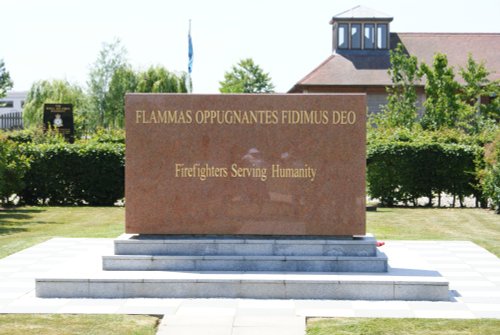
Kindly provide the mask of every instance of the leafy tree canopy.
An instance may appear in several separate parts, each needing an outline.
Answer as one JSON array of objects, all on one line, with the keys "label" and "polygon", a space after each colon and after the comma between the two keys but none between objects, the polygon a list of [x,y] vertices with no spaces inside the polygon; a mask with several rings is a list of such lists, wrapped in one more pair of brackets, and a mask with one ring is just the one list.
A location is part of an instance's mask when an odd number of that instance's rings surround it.
[{"label": "leafy tree canopy", "polygon": [[384,108],[383,112],[375,117],[375,122],[378,126],[397,127],[411,128],[417,120],[418,113],[417,100],[417,95],[416,86],[421,78],[421,74],[419,70],[418,61],[416,57],[407,54],[401,43],[396,48],[390,51],[390,59],[391,65],[388,71],[393,85],[387,87],[388,97],[388,103]]},{"label": "leafy tree canopy", "polygon": [[138,80],[136,92],[147,93],[166,93],[170,92],[175,93],[187,93],[186,80],[186,74],[184,73],[177,75],[160,66],[152,66],[146,71],[138,73]]},{"label": "leafy tree canopy", "polygon": [[472,124],[480,127],[485,121],[490,120],[498,123],[500,120],[500,100],[497,98],[500,94],[500,81],[491,81],[487,78],[490,74],[484,62],[476,62],[469,53],[466,66],[458,71],[465,82],[460,91],[460,98],[465,104],[467,110],[466,113]]},{"label": "leafy tree canopy", "polygon": [[0,60],[0,98],[6,97],[5,96],[7,91],[13,87],[13,83],[10,77],[10,76],[9,72],[5,69],[5,65],[3,60]]},{"label": "leafy tree canopy", "polygon": [[426,98],[424,105],[426,110],[421,122],[424,129],[429,129],[434,130],[444,128],[449,128],[457,126],[460,119],[462,109],[460,100],[458,94],[460,86],[455,79],[453,68],[448,65],[448,60],[446,54],[437,53],[434,57],[433,65],[429,66],[424,63],[421,66],[422,73],[425,74],[426,80],[425,90]]},{"label": "leafy tree canopy", "polygon": [[124,116],[125,94],[136,91],[138,78],[136,74],[129,66],[125,65],[116,69],[111,79],[108,92],[105,97],[105,103],[106,107],[105,116],[105,124],[113,128],[124,128]]},{"label": "leafy tree canopy", "polygon": [[75,131],[77,135],[81,135],[86,129],[85,117],[88,106],[88,100],[82,88],[65,80],[43,80],[34,83],[28,93],[24,107],[23,114],[23,120],[26,127],[41,127],[43,120],[43,105],[46,103],[66,103],[73,104]]},{"label": "leafy tree canopy", "polygon": [[223,81],[219,82],[220,86],[219,91],[222,93],[269,93],[274,91],[274,86],[271,81],[269,74],[265,72],[257,65],[254,62],[251,58],[241,60],[237,65],[233,66],[231,70],[225,73]]},{"label": "leafy tree canopy", "polygon": [[147,93],[187,93],[186,82],[186,73],[175,74],[160,66],[153,66],[143,72],[136,72],[130,66],[126,65],[116,69],[110,82],[109,89],[105,96],[105,106],[104,123],[105,127],[118,128],[123,128],[124,124],[124,116],[125,94],[134,92]]},{"label": "leafy tree canopy", "polygon": [[109,43],[103,43],[102,47],[96,60],[92,66],[90,71],[88,85],[90,100],[92,107],[88,116],[89,125],[94,129],[98,127],[107,127],[105,116],[107,107],[106,104],[106,98],[113,75],[118,68],[126,66],[127,62],[126,59],[127,51],[118,38]]}]

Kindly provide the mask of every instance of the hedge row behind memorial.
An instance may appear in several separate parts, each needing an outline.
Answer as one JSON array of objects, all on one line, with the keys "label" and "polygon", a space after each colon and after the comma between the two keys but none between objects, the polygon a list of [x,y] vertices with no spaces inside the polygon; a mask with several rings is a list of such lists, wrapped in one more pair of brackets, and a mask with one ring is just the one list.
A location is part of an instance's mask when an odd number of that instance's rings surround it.
[{"label": "hedge row behind memorial", "polygon": [[19,146],[19,151],[30,159],[30,167],[24,178],[25,188],[20,194],[22,202],[31,205],[39,204],[58,205],[78,205],[82,204],[97,205],[112,205],[118,200],[124,197],[124,145],[120,144],[100,143],[90,143],[72,144],[59,143],[55,144],[27,144]]},{"label": "hedge row behind memorial", "polygon": [[476,175],[477,165],[481,160],[482,149],[479,145],[450,143],[438,143],[430,141],[409,142],[395,141],[393,142],[378,142],[372,143],[368,146],[367,163],[368,167],[367,179],[370,196],[381,200],[382,204],[390,206],[401,202],[406,204],[410,203],[415,204],[419,197],[429,197],[429,204],[434,197],[442,193],[446,193],[456,197],[460,200],[467,196],[481,197],[480,189]]},{"label": "hedge row behind memorial", "polygon": [[[446,192],[461,198],[469,195],[482,196],[482,189],[493,203],[500,207],[498,181],[500,166],[497,159],[489,159],[492,161],[484,163],[482,144],[453,135],[446,138],[437,133],[427,136],[421,133],[391,131],[389,135],[384,134],[370,137],[368,147],[368,161],[367,178],[370,196],[381,199],[383,205],[394,205],[400,202],[410,204],[419,197],[437,196],[438,192]],[[113,140],[108,142],[108,138],[101,136],[98,141],[88,141],[75,144],[57,143],[35,144],[23,133],[20,140],[9,138],[21,153],[28,156],[29,167],[23,167],[21,177],[15,182],[22,184],[23,191],[19,193],[22,203],[30,204],[73,205],[81,204],[110,205],[124,196],[124,153],[123,136],[112,136]],[[482,184],[477,183],[478,170],[482,179]],[[14,180],[12,175],[5,176],[11,184]],[[16,171],[20,168],[13,165]]]}]

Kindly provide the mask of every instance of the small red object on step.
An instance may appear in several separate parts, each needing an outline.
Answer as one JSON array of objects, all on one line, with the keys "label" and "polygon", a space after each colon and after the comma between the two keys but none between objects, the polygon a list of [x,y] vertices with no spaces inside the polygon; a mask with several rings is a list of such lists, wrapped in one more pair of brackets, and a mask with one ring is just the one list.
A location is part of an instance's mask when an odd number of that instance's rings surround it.
[{"label": "small red object on step", "polygon": [[377,247],[380,247],[385,245],[385,242],[377,241],[376,244]]}]

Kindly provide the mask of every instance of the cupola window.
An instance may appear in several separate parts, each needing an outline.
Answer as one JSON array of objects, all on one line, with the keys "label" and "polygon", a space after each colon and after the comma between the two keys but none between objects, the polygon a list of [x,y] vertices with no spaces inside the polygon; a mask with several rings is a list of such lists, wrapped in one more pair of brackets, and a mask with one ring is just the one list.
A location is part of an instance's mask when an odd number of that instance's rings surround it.
[{"label": "cupola window", "polygon": [[351,24],[351,48],[354,49],[361,49],[361,24]]},{"label": "cupola window", "polygon": [[348,49],[349,46],[348,41],[348,35],[349,25],[347,24],[339,24],[338,33],[338,48],[341,49]]},{"label": "cupola window", "polygon": [[388,24],[377,24],[377,48],[380,49],[387,49],[388,30],[387,25]]},{"label": "cupola window", "polygon": [[365,24],[364,27],[364,49],[373,49],[375,46],[375,25],[373,24]]},{"label": "cupola window", "polygon": [[333,29],[333,52],[340,51],[344,52],[370,50],[374,52],[377,50],[386,50],[390,49],[390,31],[389,26],[393,18],[387,14],[362,6],[357,6],[333,16],[330,22]]}]

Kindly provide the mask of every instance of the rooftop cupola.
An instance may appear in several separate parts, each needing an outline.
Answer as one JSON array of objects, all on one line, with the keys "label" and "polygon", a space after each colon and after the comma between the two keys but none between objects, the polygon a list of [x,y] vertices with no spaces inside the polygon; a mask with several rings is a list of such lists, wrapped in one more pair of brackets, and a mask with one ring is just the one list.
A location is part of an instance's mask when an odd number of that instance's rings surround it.
[{"label": "rooftop cupola", "polygon": [[389,41],[389,23],[394,19],[390,15],[362,6],[357,6],[333,16],[330,22],[333,28],[333,52],[339,53],[350,50],[387,50],[390,48]]}]

